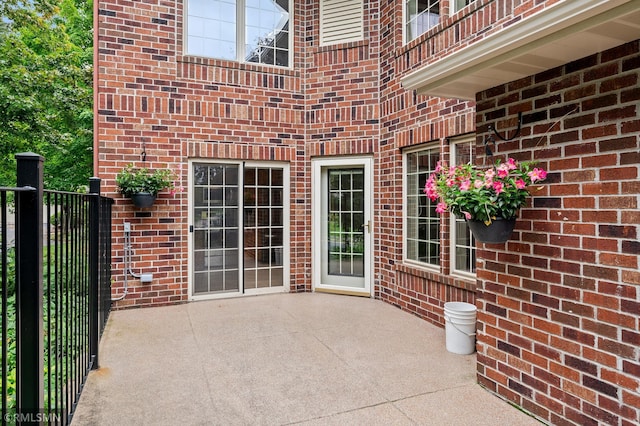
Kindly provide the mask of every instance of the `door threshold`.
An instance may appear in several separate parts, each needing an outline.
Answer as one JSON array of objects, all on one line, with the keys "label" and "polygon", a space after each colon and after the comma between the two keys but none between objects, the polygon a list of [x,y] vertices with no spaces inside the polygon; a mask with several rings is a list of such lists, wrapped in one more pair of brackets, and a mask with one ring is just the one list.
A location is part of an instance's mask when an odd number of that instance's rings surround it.
[{"label": "door threshold", "polygon": [[323,293],[336,294],[353,296],[364,297],[372,297],[371,293],[364,291],[346,290],[338,289],[314,288],[315,292]]}]

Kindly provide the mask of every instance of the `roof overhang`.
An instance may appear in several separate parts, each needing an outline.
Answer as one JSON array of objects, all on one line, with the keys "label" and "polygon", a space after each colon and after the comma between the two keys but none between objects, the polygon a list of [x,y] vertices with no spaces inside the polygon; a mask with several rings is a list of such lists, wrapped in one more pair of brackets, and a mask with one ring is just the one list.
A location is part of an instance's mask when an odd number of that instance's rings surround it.
[{"label": "roof overhang", "polygon": [[401,79],[403,87],[421,94],[443,97],[474,100],[477,92],[541,72],[640,38],[640,0],[567,0],[558,3],[443,58],[416,70]]}]

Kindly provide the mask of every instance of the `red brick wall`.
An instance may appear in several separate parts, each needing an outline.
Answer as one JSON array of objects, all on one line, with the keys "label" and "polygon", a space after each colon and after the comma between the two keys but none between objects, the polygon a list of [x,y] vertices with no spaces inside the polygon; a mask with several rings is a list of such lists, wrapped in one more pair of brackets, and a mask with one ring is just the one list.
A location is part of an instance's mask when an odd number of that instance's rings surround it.
[{"label": "red brick wall", "polygon": [[514,237],[505,245],[486,245],[478,254],[478,371],[480,383],[552,424],[638,424],[640,420],[640,336],[639,327],[640,243],[640,40],[608,51],[480,93],[477,98],[478,141],[484,140],[487,126],[492,123],[499,129],[513,134],[518,112],[523,112],[522,133],[512,142],[498,142],[495,156],[538,161],[549,173],[547,181],[534,195],[528,208],[522,209]]},{"label": "red brick wall", "polygon": [[[165,0],[132,1],[118,0],[100,0],[97,77],[99,86],[97,144],[99,152],[98,175],[103,178],[107,195],[114,195],[114,296],[121,295],[124,282],[123,260],[124,252],[123,222],[132,224],[133,271],[153,274],[153,283],[141,285],[139,280],[129,279],[129,294],[116,307],[173,303],[187,300],[188,267],[187,258],[188,215],[187,192],[182,192],[174,197],[162,192],[152,209],[136,210],[130,201],[117,194],[114,179],[118,171],[128,163],[150,168],[171,167],[179,176],[178,185],[187,187],[187,160],[199,158],[267,160],[289,161],[292,165],[292,200],[307,198],[308,181],[297,177],[299,159],[305,156],[305,109],[303,81],[299,65],[304,57],[304,27],[300,18],[306,10],[300,9],[295,19],[296,66],[292,69],[267,68],[255,65],[182,56],[183,1]],[[292,233],[292,290],[309,288],[305,267],[308,263],[308,224],[302,223]],[[294,205],[294,215],[299,208],[308,210],[308,201]],[[146,151],[146,162],[140,161],[143,147]]]},{"label": "red brick wall", "polygon": [[[187,188],[187,159],[242,159],[287,161],[291,167],[291,291],[311,290],[311,205],[310,158],[317,155],[360,154],[376,155],[379,135],[379,46],[377,2],[366,2],[365,41],[324,47],[319,45],[318,3],[294,4],[294,67],[287,69],[184,56],[182,51],[183,1],[173,0],[126,1],[122,0],[99,0],[99,12],[97,80],[98,86],[96,145],[99,151],[96,172],[103,179],[106,194],[114,197],[114,296],[120,296],[124,283],[124,245],[123,222],[132,224],[133,271],[153,274],[153,283],[142,285],[135,279],[128,279],[129,293],[116,307],[165,304],[187,300],[188,266],[188,209],[186,192],[171,196],[162,193],[152,209],[137,211],[128,200],[117,194],[114,179],[118,171],[128,163],[150,168],[171,167],[179,174],[178,185]],[[140,161],[143,148],[146,152],[146,162]]]}]

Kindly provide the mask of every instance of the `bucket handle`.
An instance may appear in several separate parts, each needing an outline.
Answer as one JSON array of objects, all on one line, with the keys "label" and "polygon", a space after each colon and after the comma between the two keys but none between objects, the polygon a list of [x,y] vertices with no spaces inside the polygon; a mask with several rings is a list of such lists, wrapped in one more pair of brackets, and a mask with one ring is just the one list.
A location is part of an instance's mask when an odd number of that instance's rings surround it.
[{"label": "bucket handle", "polygon": [[445,317],[445,321],[449,321],[449,322],[456,330],[465,335],[469,337],[477,336],[476,335],[476,333],[467,333],[459,329],[453,321],[445,314],[444,317]]}]

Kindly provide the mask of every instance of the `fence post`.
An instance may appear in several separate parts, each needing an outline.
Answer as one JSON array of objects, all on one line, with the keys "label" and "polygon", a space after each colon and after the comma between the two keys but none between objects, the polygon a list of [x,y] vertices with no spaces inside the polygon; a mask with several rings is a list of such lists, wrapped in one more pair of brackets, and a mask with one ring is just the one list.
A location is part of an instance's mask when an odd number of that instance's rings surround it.
[{"label": "fence post", "polygon": [[90,205],[89,210],[89,251],[90,255],[89,264],[90,285],[89,294],[89,346],[91,361],[91,369],[96,370],[99,366],[99,359],[98,355],[99,345],[99,299],[100,273],[99,268],[100,262],[100,205],[101,179],[92,176],[89,180]]},{"label": "fence post", "polygon": [[44,409],[43,342],[43,167],[44,158],[39,155],[32,153],[22,153],[14,155],[17,161],[17,187],[32,187],[33,191],[16,191],[16,212],[15,216],[16,226],[16,327],[17,370],[16,372],[17,398],[16,410],[21,419],[39,420]]}]

